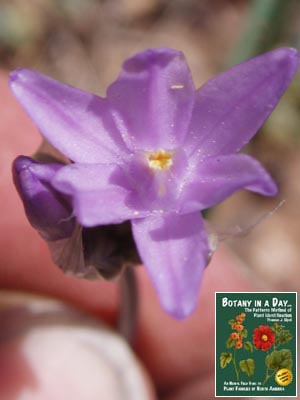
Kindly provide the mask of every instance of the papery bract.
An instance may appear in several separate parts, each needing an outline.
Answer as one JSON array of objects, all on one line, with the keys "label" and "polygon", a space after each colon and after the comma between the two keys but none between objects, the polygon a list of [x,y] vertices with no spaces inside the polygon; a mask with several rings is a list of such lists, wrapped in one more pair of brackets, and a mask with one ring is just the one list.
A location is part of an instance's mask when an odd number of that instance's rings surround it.
[{"label": "papery bract", "polygon": [[286,89],[298,67],[299,55],[295,49],[282,48],[249,60],[226,71],[196,90],[188,67],[182,53],[171,49],[163,48],[141,52],[126,61],[118,78],[108,89],[106,99],[63,84],[31,70],[22,69],[11,73],[11,89],[49,142],[73,162],[58,170],[51,182],[56,190],[72,198],[73,212],[80,224],[86,227],[120,223],[130,219],[136,246],[156,288],[162,305],[167,312],[178,318],[184,318],[192,312],[196,305],[201,278],[209,257],[210,250],[200,211],[216,204],[237,191],[244,188],[270,197],[277,193],[276,185],[261,165],[250,156],[236,153],[248,142],[269,115]]}]

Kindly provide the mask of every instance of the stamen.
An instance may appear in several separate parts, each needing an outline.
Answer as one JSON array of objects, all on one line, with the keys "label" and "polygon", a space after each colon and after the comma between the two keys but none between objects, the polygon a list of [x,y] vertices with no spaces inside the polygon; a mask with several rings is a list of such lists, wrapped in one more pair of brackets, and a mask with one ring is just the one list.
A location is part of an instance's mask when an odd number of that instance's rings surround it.
[{"label": "stamen", "polygon": [[158,151],[147,153],[146,156],[148,163],[149,167],[152,169],[164,170],[168,169],[172,166],[173,162],[172,157],[172,153],[166,151],[162,149],[159,149]]}]

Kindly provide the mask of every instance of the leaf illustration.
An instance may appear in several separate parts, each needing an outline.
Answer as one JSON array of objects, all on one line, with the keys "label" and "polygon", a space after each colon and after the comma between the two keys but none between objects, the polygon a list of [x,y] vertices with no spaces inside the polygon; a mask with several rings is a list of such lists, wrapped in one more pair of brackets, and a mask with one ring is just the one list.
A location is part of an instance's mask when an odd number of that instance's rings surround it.
[{"label": "leaf illustration", "polygon": [[230,338],[226,341],[226,347],[229,348],[234,347],[235,345],[235,340]]},{"label": "leaf illustration", "polygon": [[244,338],[246,338],[248,335],[248,330],[244,328],[243,331],[240,332],[241,336]]},{"label": "leaf illustration", "polygon": [[276,340],[276,344],[277,346],[288,343],[293,337],[289,330],[283,329],[277,335]]},{"label": "leaf illustration", "polygon": [[276,321],[271,328],[272,331],[276,333],[277,333],[284,327],[283,325],[279,325]]},{"label": "leaf illustration", "polygon": [[247,374],[248,377],[252,376],[254,373],[255,367],[255,363],[253,359],[247,358],[249,359],[242,360],[239,362],[240,370]]},{"label": "leaf illustration", "polygon": [[265,361],[266,365],[269,369],[277,370],[282,368],[286,368],[291,369],[293,364],[292,355],[290,350],[288,349],[283,349],[279,351],[275,350],[270,354],[266,357]]},{"label": "leaf illustration", "polygon": [[222,369],[224,368],[231,362],[232,358],[232,353],[228,352],[229,353],[222,352],[220,358],[220,365]]},{"label": "leaf illustration", "polygon": [[253,352],[253,344],[249,341],[248,341],[244,343],[244,348],[246,351]]}]

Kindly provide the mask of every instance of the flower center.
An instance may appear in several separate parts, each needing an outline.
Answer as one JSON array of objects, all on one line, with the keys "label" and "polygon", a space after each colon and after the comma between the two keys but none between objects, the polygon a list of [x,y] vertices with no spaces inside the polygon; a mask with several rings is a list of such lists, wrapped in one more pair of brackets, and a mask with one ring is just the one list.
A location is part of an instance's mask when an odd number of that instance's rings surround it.
[{"label": "flower center", "polygon": [[268,336],[265,334],[264,333],[261,337],[261,340],[265,342],[268,341]]},{"label": "flower center", "polygon": [[146,156],[148,163],[149,167],[152,169],[162,170],[166,170],[170,168],[172,166],[173,162],[172,157],[172,153],[166,151],[162,149],[159,149],[158,151],[152,152],[147,153]]}]

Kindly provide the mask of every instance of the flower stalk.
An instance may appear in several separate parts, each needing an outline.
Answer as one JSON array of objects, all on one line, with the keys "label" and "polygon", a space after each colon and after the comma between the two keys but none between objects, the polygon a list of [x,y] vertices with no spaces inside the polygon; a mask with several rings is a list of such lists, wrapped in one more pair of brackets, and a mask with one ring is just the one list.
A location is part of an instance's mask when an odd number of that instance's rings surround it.
[{"label": "flower stalk", "polygon": [[120,307],[118,323],[118,330],[128,343],[133,346],[134,345],[138,310],[138,291],[134,268],[129,266],[125,268],[124,272],[120,278]]}]

